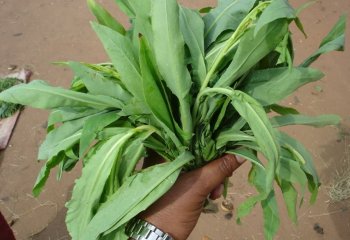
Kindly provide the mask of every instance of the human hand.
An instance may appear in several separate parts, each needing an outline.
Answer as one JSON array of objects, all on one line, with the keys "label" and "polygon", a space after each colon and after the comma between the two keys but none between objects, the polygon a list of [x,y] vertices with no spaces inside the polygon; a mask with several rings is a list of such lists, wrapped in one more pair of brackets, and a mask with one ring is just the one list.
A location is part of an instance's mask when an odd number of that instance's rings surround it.
[{"label": "human hand", "polygon": [[218,198],[222,194],[223,184],[226,177],[230,177],[232,174],[240,165],[244,160],[231,155],[224,155],[224,156],[211,162],[203,167],[187,173],[182,174],[170,190],[146,210],[139,215],[139,217],[154,225],[163,231],[171,235],[176,240],[185,240],[190,234],[195,226],[202,211],[205,201],[208,196],[212,199]]}]

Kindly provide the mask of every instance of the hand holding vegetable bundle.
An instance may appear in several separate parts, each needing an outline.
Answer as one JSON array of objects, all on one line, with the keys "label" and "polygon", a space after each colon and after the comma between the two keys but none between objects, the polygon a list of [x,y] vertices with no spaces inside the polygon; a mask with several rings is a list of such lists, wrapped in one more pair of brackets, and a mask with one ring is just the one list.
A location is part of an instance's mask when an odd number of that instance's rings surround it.
[{"label": "hand holding vegetable bundle", "polygon": [[171,235],[175,239],[180,240],[187,239],[187,238],[196,224],[208,195],[213,199],[220,197],[213,192],[224,182],[225,178],[230,177],[235,170],[239,167],[242,162],[242,159],[237,159],[232,155],[224,155],[223,157],[211,162],[203,167],[184,174],[180,175],[173,187],[150,207],[146,211],[142,212],[140,218],[144,219]]},{"label": "hand holding vegetable bundle", "polygon": [[[88,0],[89,6],[98,21],[92,24],[112,63],[94,64],[74,62],[60,63],[74,70],[75,76],[69,90],[51,86],[41,80],[19,85],[0,93],[0,100],[40,108],[52,110],[48,122],[47,136],[39,150],[38,159],[46,161],[38,177],[33,190],[34,196],[40,193],[52,169],[57,166],[59,178],[74,167],[80,159],[83,163],[82,176],[76,181],[71,200],[67,204],[68,211],[66,221],[69,232],[73,239],[126,239],[125,226],[130,219],[149,207],[171,188],[181,172],[197,169],[228,153],[248,159],[252,165],[248,180],[257,190],[257,194],[247,199],[237,210],[237,220],[250,213],[256,203],[261,203],[264,217],[265,239],[272,239],[279,226],[279,216],[273,183],[277,183],[282,192],[289,216],[293,222],[297,221],[296,208],[299,195],[295,186],[299,184],[301,203],[307,187],[311,194],[311,202],[315,201],[320,183],[309,152],[295,139],[279,130],[280,126],[300,124],[318,127],[338,124],[340,118],[331,114],[312,117],[301,115],[294,109],[277,104],[304,84],[322,79],[323,73],[308,66],[322,54],[334,50],[343,50],[344,43],[345,17],[341,17],[329,34],[323,39],[318,50],[298,66],[294,66],[294,55],[291,34],[287,26],[294,21],[301,31],[304,31],[297,13],[286,0],[261,1],[257,0],[220,0],[217,7],[204,13],[181,6],[174,0],[116,0],[117,4],[130,17],[131,29],[126,29],[101,6],[93,0]],[[166,162],[138,171],[136,165],[142,157],[147,156],[149,150],[157,152]],[[273,111],[277,116],[269,116]]]}]

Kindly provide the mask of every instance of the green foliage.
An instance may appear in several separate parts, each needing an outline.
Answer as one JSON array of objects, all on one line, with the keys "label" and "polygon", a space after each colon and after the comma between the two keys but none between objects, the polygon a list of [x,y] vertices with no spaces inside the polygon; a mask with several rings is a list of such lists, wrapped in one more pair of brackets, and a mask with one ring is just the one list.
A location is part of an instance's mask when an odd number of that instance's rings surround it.
[{"label": "green foliage", "polygon": [[[11,102],[0,101],[0,119],[3,119],[11,116],[19,110],[20,110],[24,107],[23,106],[19,104],[9,103]],[[5,79],[0,78],[0,93],[18,84],[22,83],[22,81],[16,78],[3,78]]]},{"label": "green foliage", "polygon": [[[13,103],[52,110],[48,120],[47,137],[39,149],[38,159],[46,161],[39,174],[33,190],[35,197],[41,192],[52,169],[58,165],[58,178],[74,167],[80,159],[83,164],[82,176],[76,181],[69,203],[66,220],[68,231],[74,240],[85,239],[127,239],[124,233],[126,223],[153,203],[171,188],[180,172],[198,168],[225,153],[234,154],[245,158],[253,164],[247,180],[257,189],[257,194],[247,199],[237,209],[237,221],[248,214],[259,202],[263,210],[265,239],[272,239],[279,227],[280,222],[274,184],[280,188],[290,218],[295,224],[297,220],[296,206],[298,201],[302,202],[307,188],[311,194],[310,203],[315,202],[320,183],[310,154],[301,143],[277,129],[288,125],[305,125],[319,127],[339,124],[340,118],[333,115],[322,115],[314,117],[302,115],[295,109],[279,105],[279,102],[304,85],[323,78],[322,72],[308,66],[322,54],[334,50],[344,50],[345,17],[341,17],[339,21],[322,42],[319,49],[297,67],[293,65],[293,46],[288,26],[293,20],[303,32],[297,11],[290,6],[287,0],[260,1],[256,0],[219,0],[217,8],[208,8],[197,11],[181,6],[174,0],[115,0],[121,10],[130,17],[131,28],[127,30],[100,5],[93,0],[88,0],[89,7],[98,20],[91,25],[104,46],[111,63],[92,64],[75,62],[58,63],[70,67],[75,75],[69,90],[51,86],[44,82],[37,80],[27,84],[20,84],[0,93],[0,100]],[[151,149],[164,158],[165,163],[137,171],[136,165]],[[269,112],[276,112],[278,116],[268,117]],[[266,161],[259,160],[262,154]]]}]

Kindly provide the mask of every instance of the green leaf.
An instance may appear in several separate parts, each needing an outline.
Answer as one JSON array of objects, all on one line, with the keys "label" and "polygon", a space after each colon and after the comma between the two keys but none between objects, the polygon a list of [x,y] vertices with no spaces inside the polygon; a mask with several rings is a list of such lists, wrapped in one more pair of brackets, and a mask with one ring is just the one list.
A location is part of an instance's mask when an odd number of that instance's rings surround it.
[{"label": "green leaf", "polygon": [[255,164],[253,164],[249,173],[248,180],[257,190],[259,194],[248,198],[242,203],[238,206],[237,210],[236,219],[237,223],[241,223],[241,218],[249,214],[257,203],[260,201],[262,201],[268,197],[269,191],[267,191],[266,186],[266,172]]},{"label": "green leaf", "polygon": [[271,125],[263,108],[260,104],[251,97],[243,92],[236,90],[220,88],[209,88],[204,91],[204,94],[209,94],[213,93],[218,94],[223,94],[230,97],[232,102],[231,102],[233,106],[237,111],[241,117],[245,119],[249,125],[253,133],[257,143],[260,147],[261,151],[268,160],[268,164],[266,168],[266,189],[272,189],[272,185],[274,180],[274,175],[276,166],[279,159],[279,146],[276,140],[275,132]]},{"label": "green leaf", "polygon": [[46,138],[39,148],[38,157],[39,160],[44,160],[56,155],[62,150],[65,150],[70,147],[77,142],[81,135],[81,130],[85,122],[90,116],[82,118],[75,120],[69,121],[64,123],[59,127],[51,131],[46,137]]},{"label": "green leaf", "polygon": [[[122,116],[131,116],[146,115],[151,114],[151,112],[149,108],[147,106],[144,100],[142,100],[142,101],[135,98],[133,98],[125,105],[119,113]],[[139,84],[142,85],[142,84],[143,83]]]},{"label": "green leaf", "polygon": [[320,55],[331,51],[344,51],[345,39],[346,19],[346,15],[342,15],[338,21],[332,29],[322,41],[320,45],[318,50],[317,50],[302,63],[301,62],[300,67],[306,67],[313,63]]},{"label": "green leaf", "polygon": [[256,142],[255,137],[245,133],[244,132],[232,129],[231,129],[224,131],[220,132],[216,140],[216,148],[219,149],[223,147],[228,143],[230,142],[241,141],[249,141]]},{"label": "green leaf", "polygon": [[309,116],[302,115],[296,114],[290,115],[292,114],[287,114],[289,115],[280,116],[276,116],[271,118],[270,121],[273,127],[280,127],[290,125],[306,125],[316,127],[322,127],[330,125],[338,125],[340,121],[340,117],[336,115],[321,115],[313,117]]},{"label": "green leaf", "polygon": [[226,30],[236,30],[238,26],[244,18],[247,15],[254,5],[256,1],[254,0],[219,0],[217,7],[213,9],[207,14],[203,18],[205,25],[205,44],[206,48],[215,41],[220,34]]},{"label": "green leaf", "polygon": [[281,189],[285,204],[286,204],[286,206],[289,218],[290,218],[295,225],[297,222],[297,212],[296,210],[298,193],[291,183],[287,181],[283,180],[282,180],[280,184],[280,189]]},{"label": "green leaf", "polygon": [[276,170],[276,177],[283,180],[287,181],[291,183],[299,183],[302,189],[302,193],[304,193],[304,191],[307,185],[308,180],[304,172],[301,167],[301,165],[298,161],[294,161],[292,158],[294,157],[289,154],[287,156],[286,154],[283,150],[282,155],[278,166]]},{"label": "green leaf", "polygon": [[96,138],[97,134],[107,126],[119,119],[121,117],[115,112],[109,112],[93,116],[86,120],[86,121],[83,128],[82,133],[80,140],[79,152],[79,156],[82,157],[85,152],[89,147],[93,140]]},{"label": "green leaf", "polygon": [[97,95],[99,96],[76,92],[56,87],[49,86],[46,82],[38,80],[34,80],[28,84],[20,84],[0,93],[0,100],[19,104],[26,105],[36,108],[51,109],[61,107],[88,107],[98,109],[115,108],[119,108],[122,106],[121,102],[116,99],[110,98],[112,97]]},{"label": "green leaf", "polygon": [[158,77],[157,71],[155,67],[155,63],[152,52],[144,38],[140,38],[140,59],[141,69],[143,80],[143,89],[146,102],[153,114],[160,123],[167,133],[173,140],[175,144],[179,145],[180,144],[175,134],[175,129],[173,121],[171,115],[169,107],[171,107],[167,103],[166,94],[162,85],[161,81]]},{"label": "green leaf", "polygon": [[133,32],[134,36],[133,37],[134,43],[138,44],[139,33],[140,34],[142,34],[147,40],[151,47],[152,49],[153,39],[153,35],[151,22],[151,18],[152,0],[141,0],[143,1],[135,0],[129,0],[129,4],[131,5],[134,10],[135,14],[135,18],[133,20],[133,28],[134,26]]},{"label": "green leaf", "polygon": [[241,157],[251,162],[264,170],[265,170],[265,168],[262,164],[261,162],[256,155],[253,150],[246,148],[236,148],[238,149],[227,150],[226,153],[236,155]]},{"label": "green leaf", "polygon": [[256,25],[254,34],[258,34],[256,33],[261,30],[265,25],[279,19],[294,19],[296,18],[296,14],[295,10],[291,7],[287,0],[273,0],[262,13],[257,22]]},{"label": "green leaf", "polygon": [[125,30],[123,26],[114,18],[112,17],[110,13],[94,0],[87,0],[88,6],[92,13],[93,13],[100,24],[108,27],[118,32],[123,35],[125,34]]},{"label": "green leaf", "polygon": [[63,123],[67,121],[75,120],[81,118],[96,114],[97,113],[102,111],[100,110],[88,108],[73,108],[63,107],[65,108],[60,108],[52,110],[48,118],[48,128],[52,127],[54,124],[59,123]]},{"label": "green leaf", "polygon": [[199,12],[202,13],[209,13],[213,8],[214,7],[209,6],[207,7],[206,7],[199,9]]},{"label": "green leaf", "polygon": [[300,87],[307,83],[319,80],[325,75],[318,70],[310,68],[292,68],[284,67],[282,68],[274,68],[255,71],[249,76],[246,84],[243,88],[243,91],[247,93],[260,102],[265,106],[276,103],[288,96]]},{"label": "green leaf", "polygon": [[133,11],[135,11],[132,6],[131,6],[129,1],[131,0],[115,0],[115,1],[120,9],[126,14],[127,14],[127,16],[131,18],[135,16],[135,12]]},{"label": "green leaf", "polygon": [[204,57],[204,42],[203,38],[204,32],[204,23],[199,13],[193,10],[188,9],[180,6],[180,28],[184,38],[185,42],[188,47],[191,54],[191,61],[193,78],[195,82],[199,89],[203,82],[205,78],[206,74],[206,67]]},{"label": "green leaf", "polygon": [[[127,130],[130,130],[134,127],[129,126],[127,127],[109,127],[105,128],[101,131],[97,133],[97,139],[100,140],[107,140],[112,137],[116,135],[118,135],[127,132]],[[120,125],[122,124],[117,124]]]},{"label": "green leaf", "polygon": [[280,20],[273,22],[269,23],[263,26],[261,30],[254,37],[254,28],[252,28],[245,33],[240,40],[237,51],[231,63],[227,68],[218,81],[213,85],[216,87],[225,87],[229,86],[240,77],[244,74],[270,52],[277,47],[284,37],[288,30],[288,24],[286,20]]},{"label": "green leaf", "polygon": [[285,146],[290,149],[292,148],[293,150],[297,152],[299,157],[302,157],[302,161],[306,163],[301,165],[301,167],[307,175],[309,191],[310,191],[312,195],[310,201],[310,203],[314,203],[316,199],[318,193],[318,189],[320,185],[319,179],[315,168],[313,162],[311,154],[308,151],[302,144],[295,139],[291,137],[285,133],[279,131],[277,135],[279,142],[281,146]]},{"label": "green leaf", "polygon": [[280,225],[280,221],[278,207],[274,192],[275,191],[271,191],[267,199],[263,200],[261,204],[263,210],[264,226],[264,235],[266,240],[273,240],[273,238],[277,232],[278,229]]},{"label": "green leaf", "polygon": [[41,192],[49,176],[50,172],[50,170],[62,162],[65,158],[65,155],[63,150],[56,155],[50,158],[41,169],[38,176],[37,177],[36,181],[32,190],[34,196],[37,197]]},{"label": "green leaf", "polygon": [[83,64],[76,62],[68,62],[68,66],[73,69],[76,76],[81,79],[88,90],[90,94],[99,95],[104,95],[118,99],[124,102],[128,102],[131,98],[131,95],[116,82],[103,76],[99,71],[91,69]]},{"label": "green leaf", "polygon": [[136,165],[140,160],[140,159],[146,155],[146,149],[143,142],[144,141],[143,137],[133,141],[126,149],[121,161],[118,173],[118,178],[120,183],[123,183],[133,172]]},{"label": "green leaf", "polygon": [[[206,64],[208,71],[212,68],[215,63],[225,47],[227,47],[228,41],[229,38],[233,36],[233,32],[224,32],[223,34],[218,37],[218,38],[207,51],[205,57]],[[231,61],[237,49],[237,45],[228,52],[226,52],[218,67],[218,71],[219,70],[223,69],[226,65],[228,63]]]},{"label": "green leaf", "polygon": [[115,162],[120,160],[120,155],[122,152],[124,145],[133,134],[131,131],[130,131],[123,134],[117,135],[108,140],[91,158],[83,168],[81,177],[76,182],[72,194],[72,199],[65,205],[68,209],[66,217],[66,222],[69,233],[73,239],[88,239],[86,238],[82,238],[88,224],[93,216],[93,212],[96,207],[103,190],[105,184],[110,173],[111,169]]},{"label": "green leaf", "polygon": [[273,104],[269,106],[269,110],[270,109],[275,112],[281,115],[295,114],[299,114],[299,113],[296,109],[289,107],[284,106],[276,104]]},{"label": "green leaf", "polygon": [[275,139],[276,139],[275,134],[271,125],[268,121],[266,114],[262,107],[252,98],[242,92],[234,91],[232,98],[232,104],[241,116],[246,120],[253,132],[256,140],[261,149],[261,151],[264,155],[269,161],[266,170],[266,179],[267,189],[272,189],[272,185],[274,180],[274,174],[276,165],[279,158],[279,149],[278,144]]},{"label": "green leaf", "polygon": [[184,43],[179,24],[179,7],[176,0],[153,0],[152,18],[152,22],[154,41],[154,49],[158,67],[161,74],[165,81],[167,86],[178,99],[179,103],[179,108],[182,127],[185,134],[184,138],[186,142],[191,138],[192,130],[192,119],[191,119],[189,91],[191,87],[191,80],[190,75],[186,67],[184,56],[185,56]]},{"label": "green leaf", "polygon": [[[107,233],[117,229],[139,213],[147,208],[155,201],[170,189],[170,188],[175,182],[183,166],[194,158],[189,152],[184,152],[171,162],[158,165],[148,168],[137,174],[133,175],[127,179],[118,191],[110,197],[108,201],[101,206],[96,214],[86,228],[82,239],[88,240],[97,239],[101,233]],[[155,179],[154,176],[158,176]]]},{"label": "green leaf", "polygon": [[100,25],[96,23],[92,23],[92,27],[97,34],[101,41],[104,47],[114,66],[121,75],[121,80],[126,87],[128,91],[132,93],[134,97],[138,99],[143,101],[143,97],[142,80],[140,73],[140,69],[136,53],[134,48],[130,40],[126,37],[104,26]]}]

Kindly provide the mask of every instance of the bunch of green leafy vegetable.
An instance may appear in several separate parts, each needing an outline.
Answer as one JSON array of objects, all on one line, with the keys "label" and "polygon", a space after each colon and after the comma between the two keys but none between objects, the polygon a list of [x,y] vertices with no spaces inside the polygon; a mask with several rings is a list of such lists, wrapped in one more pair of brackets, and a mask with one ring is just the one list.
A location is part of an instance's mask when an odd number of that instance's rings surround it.
[{"label": "bunch of green leafy vegetable", "polygon": [[[294,10],[286,0],[261,1],[257,0],[219,0],[216,8],[206,8],[199,11],[180,6],[175,0],[116,0],[117,4],[130,17],[131,27],[127,30],[101,6],[93,0],[87,1],[98,21],[91,24],[100,39],[110,59],[111,63],[93,64],[74,62],[62,62],[76,73],[69,90],[51,86],[40,80],[16,86],[0,94],[0,100],[52,110],[48,122],[48,135],[39,150],[38,159],[46,161],[37,179],[33,191],[36,196],[40,193],[53,167],[58,167],[58,178],[65,171],[71,170],[81,158],[83,164],[82,175],[75,183],[66,218],[67,227],[73,239],[127,239],[124,230],[127,222],[162,196],[173,184],[181,171],[197,168],[226,153],[242,156],[252,163],[248,181],[257,188],[257,194],[247,199],[237,208],[237,220],[249,214],[256,204],[260,203],[263,210],[265,235],[266,239],[272,239],[279,226],[279,216],[273,183],[277,183],[282,192],[289,216],[293,222],[297,222],[296,209],[298,199],[302,200],[307,188],[311,194],[311,202],[315,201],[320,183],[309,152],[295,139],[278,129],[282,126],[299,124],[317,127],[339,123],[339,118],[331,114],[312,117],[299,114],[295,109],[279,105],[278,102],[288,96],[304,84],[321,79],[324,75],[318,70],[308,66],[322,54],[334,50],[343,50],[345,25],[345,17],[341,17],[313,54],[298,66],[293,65],[294,55],[291,34],[288,27],[294,21],[302,32],[303,28],[298,16],[299,10]],[[136,170],[135,165],[152,149],[163,157],[166,162],[141,170]],[[272,118],[270,112],[276,113]]]},{"label": "bunch of green leafy vegetable", "polygon": [[[0,119],[2,119],[7,118],[11,116],[15,113],[23,108],[23,106],[19,104],[10,103],[8,102],[0,101]],[[8,77],[4,78],[0,78],[0,93],[7,89],[19,84],[24,82],[19,79],[11,77]]]}]

